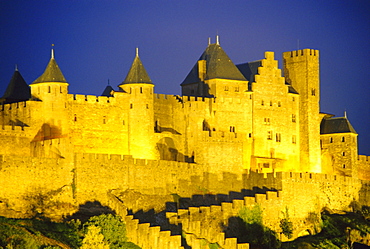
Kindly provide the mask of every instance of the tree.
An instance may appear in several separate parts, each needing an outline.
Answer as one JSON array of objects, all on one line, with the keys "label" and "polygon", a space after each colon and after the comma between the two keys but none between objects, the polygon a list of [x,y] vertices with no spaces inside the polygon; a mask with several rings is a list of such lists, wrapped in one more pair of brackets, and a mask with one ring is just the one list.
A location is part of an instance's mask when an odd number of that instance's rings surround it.
[{"label": "tree", "polygon": [[102,214],[102,215],[91,217],[84,225],[85,229],[91,226],[95,226],[99,227],[106,243],[111,249],[118,248],[124,248],[125,242],[127,241],[126,232],[126,228],[125,223],[121,220],[119,216],[115,216],[111,214]]},{"label": "tree", "polygon": [[104,241],[104,236],[105,235],[101,234],[101,228],[97,226],[93,225],[91,225],[87,227],[87,233],[84,239],[83,238],[82,247],[81,245],[80,249],[89,249],[93,248],[98,249],[108,249],[110,248],[108,244]]},{"label": "tree", "polygon": [[291,239],[293,236],[293,224],[290,220],[287,206],[286,209],[285,213],[283,212],[282,212],[284,217],[281,221],[280,219],[280,228],[282,229],[282,233],[289,239]]}]

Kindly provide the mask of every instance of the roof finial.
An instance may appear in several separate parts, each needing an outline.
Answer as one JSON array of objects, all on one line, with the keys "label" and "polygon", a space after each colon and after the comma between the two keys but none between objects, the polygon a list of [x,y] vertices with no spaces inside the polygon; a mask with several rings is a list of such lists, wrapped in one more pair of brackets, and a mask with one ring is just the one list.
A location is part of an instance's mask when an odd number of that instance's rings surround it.
[{"label": "roof finial", "polygon": [[216,38],[216,44],[219,45],[219,35],[217,33]]},{"label": "roof finial", "polygon": [[347,113],[345,109],[344,112],[344,117],[347,118]]},{"label": "roof finial", "polygon": [[19,65],[15,64],[15,71],[18,71],[18,66]]},{"label": "roof finial", "polygon": [[54,59],[54,44],[52,44],[51,54],[51,58]]},{"label": "roof finial", "polygon": [[139,55],[139,49],[140,48],[136,47],[136,57],[140,56]]},{"label": "roof finial", "polygon": [[208,47],[211,43],[211,37],[209,37],[208,40]]}]

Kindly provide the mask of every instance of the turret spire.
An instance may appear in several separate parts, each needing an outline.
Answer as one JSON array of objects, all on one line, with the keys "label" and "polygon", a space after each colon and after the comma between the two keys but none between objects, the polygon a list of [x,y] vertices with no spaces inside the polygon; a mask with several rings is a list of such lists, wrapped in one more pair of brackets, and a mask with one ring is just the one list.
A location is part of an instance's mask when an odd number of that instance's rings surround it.
[{"label": "turret spire", "polygon": [[136,47],[136,57],[140,56],[139,55],[139,49],[140,48]]},{"label": "turret spire", "polygon": [[18,71],[18,66],[19,65],[15,64],[15,71]]},{"label": "turret spire", "polygon": [[211,43],[211,37],[209,37],[208,40],[208,47]]},{"label": "turret spire", "polygon": [[51,58],[54,59],[54,44],[52,44],[51,54]]},{"label": "turret spire", "polygon": [[216,44],[219,45],[220,45],[219,42],[219,35],[216,35]]}]

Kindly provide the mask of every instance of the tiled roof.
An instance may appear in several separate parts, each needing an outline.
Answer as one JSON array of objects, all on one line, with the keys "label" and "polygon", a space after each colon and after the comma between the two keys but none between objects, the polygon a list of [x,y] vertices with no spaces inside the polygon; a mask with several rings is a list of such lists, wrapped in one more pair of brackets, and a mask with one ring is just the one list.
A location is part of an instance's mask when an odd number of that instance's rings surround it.
[{"label": "tiled roof", "polygon": [[138,55],[137,54],[128,73],[125,79],[121,84],[143,83],[148,84],[153,84]]},{"label": "tiled roof", "polygon": [[102,96],[112,97],[113,95],[110,93],[115,90],[109,85],[108,84],[101,95]]},{"label": "tiled roof", "polygon": [[48,82],[56,82],[67,83],[67,82],[58,65],[56,61],[53,56],[52,56],[43,74],[32,83],[33,84]]},{"label": "tiled roof", "polygon": [[[235,65],[230,59],[224,51],[219,44],[215,43],[216,44],[210,44],[200,57],[199,60],[206,60],[206,74],[205,79],[216,79],[214,78],[237,80],[241,80],[246,81],[246,80],[242,73],[238,69]],[[201,81],[198,74],[199,70],[198,69],[198,63],[196,63],[185,79],[181,85],[196,83]]]},{"label": "tiled roof", "polygon": [[320,128],[320,133],[323,134],[342,133],[353,133],[357,134],[357,133],[350,123],[348,119],[345,117],[338,117],[336,118],[324,118],[321,123]]},{"label": "tiled roof", "polygon": [[31,98],[30,88],[27,84],[22,76],[19,72],[20,71],[16,70],[13,75],[3,96],[2,97],[0,102],[9,103],[23,101],[27,100]]}]

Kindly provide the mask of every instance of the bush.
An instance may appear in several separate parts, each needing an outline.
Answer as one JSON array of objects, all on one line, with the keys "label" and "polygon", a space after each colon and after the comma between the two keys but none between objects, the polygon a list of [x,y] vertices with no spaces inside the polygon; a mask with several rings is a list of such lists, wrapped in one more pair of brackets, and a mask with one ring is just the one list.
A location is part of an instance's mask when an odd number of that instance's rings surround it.
[{"label": "bush", "polygon": [[111,214],[102,214],[102,215],[91,217],[84,225],[85,235],[87,232],[88,227],[93,226],[99,227],[101,229],[101,233],[104,237],[104,241],[108,244],[111,249],[120,248],[126,248],[122,246],[124,246],[127,241],[126,234],[126,227],[124,222],[120,220],[120,218]]}]

